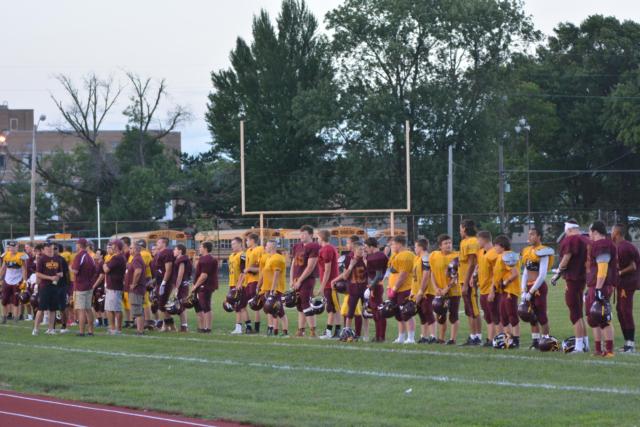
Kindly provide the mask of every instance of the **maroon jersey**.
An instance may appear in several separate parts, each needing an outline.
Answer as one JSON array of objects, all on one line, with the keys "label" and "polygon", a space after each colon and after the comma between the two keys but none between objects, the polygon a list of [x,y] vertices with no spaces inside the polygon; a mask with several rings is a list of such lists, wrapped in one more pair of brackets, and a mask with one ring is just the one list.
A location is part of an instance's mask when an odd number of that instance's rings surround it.
[{"label": "maroon jersey", "polygon": [[171,282],[173,284],[175,284],[177,279],[179,267],[182,263],[184,266],[184,273],[182,278],[182,282],[186,281],[191,279],[192,271],[192,265],[191,261],[187,255],[180,255],[175,259],[172,271]]},{"label": "maroon jersey", "polygon": [[608,237],[600,240],[591,242],[589,253],[589,267],[587,285],[590,287],[595,287],[597,280],[598,260],[605,260],[608,264],[608,268],[607,275],[605,279],[604,286],[616,286],[618,277],[617,258],[617,250],[615,245]]},{"label": "maroon jersey", "polygon": [[173,253],[171,249],[166,248],[158,252],[154,258],[154,262],[157,273],[157,277],[158,277],[161,282],[164,278],[166,271],[166,264],[169,263],[173,264],[175,259]]},{"label": "maroon jersey", "polygon": [[359,285],[365,285],[368,283],[367,268],[364,261],[364,258],[355,258],[355,264],[351,272],[349,279],[351,283]]},{"label": "maroon jersey", "polygon": [[[38,260],[36,268],[36,272],[49,276],[54,276],[59,273],[63,273],[63,268],[57,256],[51,257],[44,254],[41,254]],[[42,279],[42,277],[39,281],[39,290],[47,286],[51,285],[52,281],[47,279]]]},{"label": "maroon jersey", "polygon": [[639,277],[638,269],[640,269],[640,254],[637,248],[633,244],[626,240],[624,240],[617,244],[618,268],[622,270],[627,267],[634,261],[636,265],[636,270],[626,274],[619,276],[618,284],[621,288],[629,290],[637,288]]},{"label": "maroon jersey", "polygon": [[213,257],[209,253],[200,257],[197,264],[196,269],[196,282],[202,273],[207,273],[207,278],[203,284],[206,288],[210,290],[214,290],[218,289],[218,279],[217,275],[218,269],[218,261]]},{"label": "maroon jersey", "polygon": [[[306,268],[309,262],[309,258],[318,258],[320,249],[319,243],[311,242],[306,244],[300,243],[296,244],[293,249],[293,276],[295,280],[300,277]],[[318,268],[316,264],[316,267],[309,277],[306,278],[305,281],[313,280],[318,277]]]},{"label": "maroon jersey", "polygon": [[[143,259],[140,254],[136,254],[126,266],[125,287],[129,292],[139,295],[144,295],[146,290],[144,279],[145,275],[145,264]],[[134,282],[134,274],[137,269],[142,270],[136,282]]]},{"label": "maroon jersey", "polygon": [[367,273],[370,280],[373,280],[378,273],[381,273],[383,276],[387,268],[388,262],[388,257],[381,251],[375,253],[367,255],[366,259],[367,263]]},{"label": "maroon jersey", "polygon": [[[318,266],[321,280],[326,274],[330,275],[329,276],[325,289],[331,289],[331,281],[336,278],[339,274],[338,263],[338,259],[339,255],[335,247],[329,244],[328,244],[320,248],[318,259]],[[325,272],[325,264],[330,263],[330,270],[326,273]]]},{"label": "maroon jersey", "polygon": [[28,255],[28,258],[26,262],[27,272],[27,277],[36,272],[36,260],[34,256],[32,255]]},{"label": "maroon jersey", "polygon": [[[96,268],[94,276],[92,280],[94,285],[100,275],[103,274],[103,266],[104,262],[103,258],[100,257],[97,261],[95,261]],[[101,286],[104,286],[104,283],[101,283]]]},{"label": "maroon jersey", "polygon": [[72,263],[72,270],[76,271],[74,282],[74,291],[87,291],[91,289],[94,282],[94,278],[96,273],[96,266],[94,261],[86,250],[81,250],[76,255]]},{"label": "maroon jersey", "polygon": [[107,273],[105,273],[106,284],[106,288],[110,290],[119,291],[124,291],[124,279],[126,267],[127,262],[122,253],[119,254],[114,256],[108,261],[106,265],[111,270]]},{"label": "maroon jersey", "polygon": [[588,244],[586,239],[580,235],[566,236],[561,242],[560,247],[560,257],[562,257],[566,254],[571,254],[570,260],[563,274],[564,274],[565,279],[578,282],[584,282],[586,279],[586,270],[587,250]]}]

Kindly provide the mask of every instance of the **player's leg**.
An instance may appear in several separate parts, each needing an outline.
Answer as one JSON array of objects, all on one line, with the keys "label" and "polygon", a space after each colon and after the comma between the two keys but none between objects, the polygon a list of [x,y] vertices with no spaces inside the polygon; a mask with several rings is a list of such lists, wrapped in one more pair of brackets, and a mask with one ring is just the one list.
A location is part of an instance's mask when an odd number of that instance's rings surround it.
[{"label": "player's leg", "polygon": [[459,328],[459,316],[460,296],[451,296],[449,299],[449,321],[451,325],[450,340],[446,343],[451,345],[455,344],[457,340],[457,336]]}]

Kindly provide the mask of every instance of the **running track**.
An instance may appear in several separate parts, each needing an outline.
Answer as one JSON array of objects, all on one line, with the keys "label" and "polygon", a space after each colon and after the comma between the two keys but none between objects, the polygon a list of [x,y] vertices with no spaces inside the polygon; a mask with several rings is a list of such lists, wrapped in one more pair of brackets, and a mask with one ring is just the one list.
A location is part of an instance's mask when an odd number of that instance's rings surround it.
[{"label": "running track", "polygon": [[62,400],[44,396],[30,395],[0,390],[0,426],[41,427],[47,426],[100,427],[138,426],[145,427],[157,426],[178,427],[192,426],[201,427],[236,427],[241,425],[230,422],[206,420],[176,416],[157,412],[141,411],[117,407]]}]

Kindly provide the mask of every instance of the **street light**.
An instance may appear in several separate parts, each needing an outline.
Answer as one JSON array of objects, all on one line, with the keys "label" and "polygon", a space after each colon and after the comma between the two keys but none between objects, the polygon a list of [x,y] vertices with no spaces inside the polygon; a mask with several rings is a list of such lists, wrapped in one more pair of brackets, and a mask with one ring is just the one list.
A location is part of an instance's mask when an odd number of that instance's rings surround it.
[{"label": "street light", "polygon": [[527,177],[527,216],[529,224],[531,224],[531,203],[530,180],[530,174],[529,151],[529,134],[531,128],[527,121],[525,117],[521,117],[518,122],[514,129],[517,134],[524,132],[525,137],[526,153]]},{"label": "street light", "polygon": [[32,140],[31,172],[30,215],[30,242],[33,246],[35,235],[35,211],[36,207],[35,205],[36,183],[36,136],[38,125],[46,120],[46,115],[41,114],[37,122],[33,125]]}]

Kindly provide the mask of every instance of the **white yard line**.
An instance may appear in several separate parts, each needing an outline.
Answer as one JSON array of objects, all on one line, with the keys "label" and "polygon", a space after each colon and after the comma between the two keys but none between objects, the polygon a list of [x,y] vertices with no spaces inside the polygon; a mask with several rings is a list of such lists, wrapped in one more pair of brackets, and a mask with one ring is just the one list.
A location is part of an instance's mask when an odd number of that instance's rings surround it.
[{"label": "white yard line", "polygon": [[17,347],[29,348],[102,355],[113,357],[136,358],[155,360],[166,360],[180,362],[246,367],[284,371],[291,371],[325,373],[330,373],[360,377],[364,376],[382,378],[390,378],[473,385],[488,385],[501,387],[550,390],[557,391],[572,391],[592,393],[603,393],[623,395],[633,395],[640,396],[640,389],[634,389],[610,387],[591,387],[585,386],[518,382],[495,380],[483,380],[461,377],[423,375],[373,370],[362,370],[338,368],[325,368],[313,366],[302,366],[264,363],[260,362],[244,362],[226,359],[215,359],[157,354],[145,354],[125,352],[116,352],[47,345],[28,344],[0,341],[0,344]]}]

